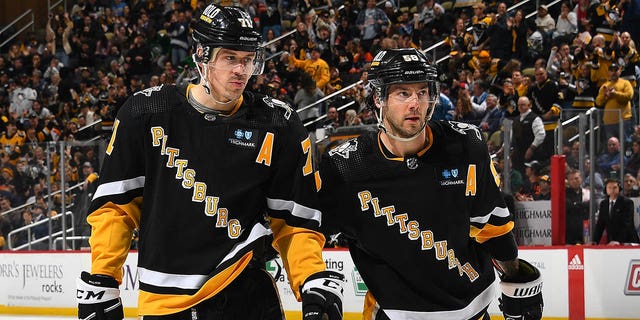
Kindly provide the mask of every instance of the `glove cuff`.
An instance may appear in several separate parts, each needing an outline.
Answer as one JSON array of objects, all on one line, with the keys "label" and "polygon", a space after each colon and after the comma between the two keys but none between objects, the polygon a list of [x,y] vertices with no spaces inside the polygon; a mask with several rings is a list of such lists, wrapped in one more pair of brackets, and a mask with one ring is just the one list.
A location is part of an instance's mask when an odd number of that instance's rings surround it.
[{"label": "glove cuff", "polygon": [[525,283],[520,283],[500,282],[502,293],[507,296],[513,298],[525,298],[532,297],[538,294],[542,291],[542,286],[543,282],[541,276],[539,278],[529,282]]},{"label": "glove cuff", "polygon": [[345,281],[343,275],[339,273],[332,271],[322,271],[311,275],[307,278],[302,286],[300,291],[304,293],[308,291],[313,288],[320,288],[326,291],[330,292],[343,299],[343,291],[342,286]]},{"label": "glove cuff", "polygon": [[[94,282],[87,279],[87,275],[83,271],[83,275],[79,278],[76,279],[77,291],[77,302],[83,304],[93,304],[105,302],[110,300],[120,298],[120,291],[117,286],[114,288],[91,284],[88,282],[92,282],[98,284],[103,284],[98,281]],[[93,274],[88,277],[95,277]],[[111,278],[110,280],[116,281]]]},{"label": "glove cuff", "polygon": [[507,279],[502,275],[500,283],[503,295],[513,298],[529,298],[541,293],[543,284],[542,277],[538,269],[527,261],[518,258],[519,268],[519,272],[518,276]]}]

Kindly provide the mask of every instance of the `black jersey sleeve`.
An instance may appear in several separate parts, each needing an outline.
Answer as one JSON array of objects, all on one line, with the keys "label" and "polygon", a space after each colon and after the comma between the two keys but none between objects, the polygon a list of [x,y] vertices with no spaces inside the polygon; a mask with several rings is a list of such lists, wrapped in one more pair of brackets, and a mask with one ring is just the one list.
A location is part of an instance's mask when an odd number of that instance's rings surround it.
[{"label": "black jersey sleeve", "polygon": [[499,188],[499,176],[492,161],[491,160],[486,145],[482,139],[477,139],[469,137],[474,140],[468,143],[469,153],[477,167],[471,169],[475,171],[475,181],[467,185],[475,185],[475,187],[470,187],[468,192],[475,192],[470,221],[471,226],[470,230],[470,234],[477,242],[482,243],[494,238],[497,238],[510,233],[514,226],[513,217],[509,211],[505,203]]},{"label": "black jersey sleeve", "polygon": [[318,208],[316,185],[316,172],[314,167],[312,141],[295,112],[282,114],[287,121],[285,126],[281,127],[278,133],[272,136],[267,135],[265,139],[273,139],[274,149],[273,163],[271,163],[273,174],[266,190],[268,213],[272,217],[284,219],[288,225],[310,229],[317,230],[321,222],[321,214]]},{"label": "black jersey sleeve", "polygon": [[482,244],[485,248],[490,254],[492,258],[501,261],[508,261],[517,258],[518,254],[518,250],[514,235],[511,231],[506,234],[490,239]]},{"label": "black jersey sleeve", "polygon": [[319,171],[321,179],[321,187],[319,191],[320,207],[323,214],[323,222],[321,228],[322,233],[326,236],[337,234],[339,231],[339,224],[338,226],[339,217],[334,216],[339,212],[344,212],[344,208],[341,206],[345,204],[337,199],[343,198],[338,195],[347,193],[345,189],[346,184],[344,182],[335,164],[327,152],[322,155]]},{"label": "black jersey sleeve", "polygon": [[100,175],[100,183],[93,197],[90,208],[90,214],[87,219],[92,228],[90,243],[92,250],[92,273],[112,276],[121,282],[122,278],[122,266],[129,250],[133,231],[138,225],[140,220],[142,200],[142,192],[145,181],[143,146],[140,118],[132,114],[132,99],[129,99],[120,110],[114,124],[112,136],[108,144]]},{"label": "black jersey sleeve", "polygon": [[275,108],[283,109],[282,116],[287,120],[286,125],[281,128],[277,135],[272,137],[276,146],[273,167],[274,173],[271,180],[268,184],[267,197],[267,212],[270,217],[270,225],[274,235],[273,245],[280,254],[294,294],[300,299],[299,288],[307,277],[312,274],[325,269],[322,254],[325,238],[318,230],[322,220],[321,213],[318,208],[316,184],[316,173],[313,166],[312,144],[309,136],[296,114],[285,103],[275,100],[267,99],[268,103],[275,104]]}]

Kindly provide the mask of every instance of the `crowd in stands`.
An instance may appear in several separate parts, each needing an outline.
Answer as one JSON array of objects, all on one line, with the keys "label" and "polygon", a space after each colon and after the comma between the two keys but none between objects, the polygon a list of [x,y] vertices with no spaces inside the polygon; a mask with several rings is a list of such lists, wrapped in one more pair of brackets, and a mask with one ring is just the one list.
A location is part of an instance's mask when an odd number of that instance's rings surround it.
[{"label": "crowd in stands", "polygon": [[[219,4],[245,7],[264,37],[267,60],[264,73],[251,79],[248,89],[273,96],[292,105],[309,129],[374,124],[377,120],[367,100],[366,70],[380,48],[412,47],[426,49],[440,42],[445,44],[426,53],[439,61],[440,99],[432,118],[475,123],[485,136],[490,151],[502,157],[505,119],[513,120],[511,190],[519,201],[549,199],[549,158],[553,152],[553,134],[558,121],[595,107],[603,110],[602,140],[607,142],[594,164],[596,197],[604,197],[604,179],[619,168],[621,155],[627,171],[637,182],[640,165],[638,114],[631,111],[638,106],[636,76],[639,58],[636,45],[640,41],[639,8],[634,0],[567,0],[556,6],[535,5],[536,1],[510,0],[505,1],[367,0],[216,0]],[[48,188],[60,189],[59,154],[48,163],[44,157],[48,141],[85,141],[107,133],[121,104],[134,92],[162,84],[188,85],[198,78],[191,56],[190,22],[205,8],[205,0],[74,0],[66,11],[60,7],[48,16],[45,28],[18,38],[0,53],[0,193],[0,212],[43,197]],[[99,166],[96,147],[72,147],[65,152],[65,181],[69,186],[93,178]],[[56,211],[36,202],[22,212],[0,217],[0,235]],[[569,175],[578,170],[576,143],[565,146]],[[626,151],[615,147],[619,122],[624,126]],[[350,88],[321,103],[313,103],[346,87]],[[587,179],[580,179],[581,189],[593,183]],[[292,29],[297,32],[272,42]],[[497,168],[505,168],[500,159]]]}]

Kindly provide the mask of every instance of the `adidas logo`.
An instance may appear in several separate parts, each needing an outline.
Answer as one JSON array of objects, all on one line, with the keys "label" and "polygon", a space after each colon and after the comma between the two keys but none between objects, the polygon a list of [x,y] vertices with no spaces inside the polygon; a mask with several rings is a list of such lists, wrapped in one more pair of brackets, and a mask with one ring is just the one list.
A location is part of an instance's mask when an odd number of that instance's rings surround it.
[{"label": "adidas logo", "polygon": [[578,254],[575,254],[573,258],[571,260],[568,265],[568,269],[571,270],[584,270],[584,266]]}]

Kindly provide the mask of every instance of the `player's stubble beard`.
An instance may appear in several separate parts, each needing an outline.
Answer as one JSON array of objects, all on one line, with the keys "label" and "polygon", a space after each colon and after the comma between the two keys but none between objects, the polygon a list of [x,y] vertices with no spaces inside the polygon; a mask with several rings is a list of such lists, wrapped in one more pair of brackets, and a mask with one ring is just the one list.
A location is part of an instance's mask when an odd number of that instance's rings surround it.
[{"label": "player's stubble beard", "polygon": [[[413,137],[421,131],[425,129],[426,115],[426,108],[417,108],[417,110],[413,112],[403,114],[399,117],[396,115],[391,116],[388,105],[382,105],[384,117],[383,121],[386,129],[390,134],[400,138],[404,138],[404,139]],[[404,118],[408,115],[414,115],[420,117],[420,120],[415,125],[408,128],[403,126]]]},{"label": "player's stubble beard", "polygon": [[[209,94],[211,100],[220,104],[227,105],[234,103],[238,100],[244,91],[247,84],[248,76],[243,74],[232,74],[229,78],[224,80],[224,82],[220,81],[218,76],[216,78],[216,68],[212,66],[210,73],[212,76],[209,82],[211,84],[215,83],[218,85],[212,85],[212,91],[210,95]],[[228,83],[232,81],[242,82],[243,84],[242,88],[231,88],[230,83]],[[213,96],[214,92],[218,97]],[[219,98],[224,100],[218,100]],[[220,72],[225,72],[223,71],[217,71]]]}]

